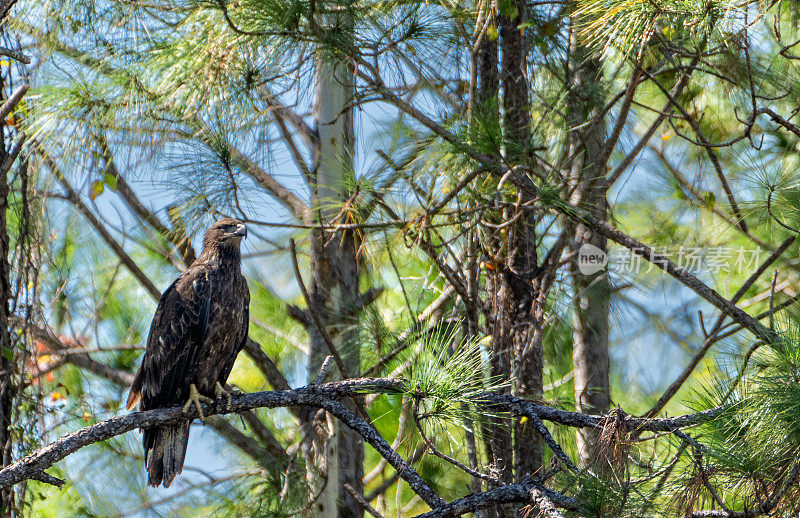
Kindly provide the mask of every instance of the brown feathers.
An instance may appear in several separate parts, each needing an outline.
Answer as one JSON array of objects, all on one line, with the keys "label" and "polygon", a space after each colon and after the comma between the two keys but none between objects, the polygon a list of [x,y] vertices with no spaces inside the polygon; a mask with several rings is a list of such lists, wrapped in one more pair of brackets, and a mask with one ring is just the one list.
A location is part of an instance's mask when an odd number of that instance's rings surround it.
[{"label": "brown feathers", "polygon": [[132,389],[127,399],[126,404],[126,410],[132,410],[135,406],[135,405],[139,403],[141,399],[141,392],[134,392]]},{"label": "brown feathers", "polygon": [[126,410],[132,410],[137,403],[141,400],[142,378],[142,370],[140,369],[134,379],[130,388],[129,395],[126,402]]}]

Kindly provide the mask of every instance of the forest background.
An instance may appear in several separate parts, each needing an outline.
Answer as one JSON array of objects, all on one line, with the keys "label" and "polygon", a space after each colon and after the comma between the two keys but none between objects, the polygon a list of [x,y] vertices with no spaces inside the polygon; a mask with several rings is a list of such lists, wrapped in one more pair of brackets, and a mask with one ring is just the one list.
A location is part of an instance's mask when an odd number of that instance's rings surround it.
[{"label": "forest background", "polygon": [[[695,516],[789,515],[800,507],[800,363],[797,313],[800,135],[800,4],[790,1],[644,0],[353,0],[6,0],[0,4],[3,143],[0,152],[0,296],[0,351],[0,505],[7,516],[293,515],[340,516]],[[235,396],[232,412],[213,406],[205,423],[194,421],[185,471],[169,490],[146,488],[138,425],[181,418],[178,409],[128,415],[120,406],[142,354],[150,321],[161,291],[196,258],[204,228],[223,215],[243,219],[249,227],[242,263],[251,288],[250,337],[229,382],[247,395]]]}]

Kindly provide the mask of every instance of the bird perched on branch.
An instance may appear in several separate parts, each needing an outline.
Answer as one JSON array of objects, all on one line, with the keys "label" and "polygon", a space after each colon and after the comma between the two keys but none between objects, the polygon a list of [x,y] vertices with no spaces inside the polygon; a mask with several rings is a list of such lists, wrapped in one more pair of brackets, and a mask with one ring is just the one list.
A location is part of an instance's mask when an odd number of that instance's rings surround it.
[{"label": "bird perched on branch", "polygon": [[[126,407],[130,410],[141,400],[140,410],[183,405],[186,412],[194,404],[203,420],[201,402],[214,402],[211,395],[219,399],[226,398],[229,406],[231,397],[224,387],[237,355],[247,340],[249,316],[249,289],[241,271],[240,243],[247,233],[245,225],[236,219],[222,219],[213,224],[205,234],[202,254],[166,290],[161,297],[151,325],[144,358],[132,384]],[[143,440],[149,485],[168,487],[183,467],[188,441],[190,420],[174,424],[144,429]]]}]

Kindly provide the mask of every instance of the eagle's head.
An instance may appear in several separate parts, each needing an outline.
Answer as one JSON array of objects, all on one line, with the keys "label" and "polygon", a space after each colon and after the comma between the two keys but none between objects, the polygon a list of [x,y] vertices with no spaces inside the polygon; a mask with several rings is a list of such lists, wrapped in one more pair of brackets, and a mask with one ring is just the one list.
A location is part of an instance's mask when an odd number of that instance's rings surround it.
[{"label": "eagle's head", "polygon": [[245,225],[242,221],[231,218],[227,218],[216,221],[206,232],[204,238],[204,248],[215,247],[213,248],[222,247],[226,248],[231,247],[238,248],[242,238],[247,236],[247,229]]}]

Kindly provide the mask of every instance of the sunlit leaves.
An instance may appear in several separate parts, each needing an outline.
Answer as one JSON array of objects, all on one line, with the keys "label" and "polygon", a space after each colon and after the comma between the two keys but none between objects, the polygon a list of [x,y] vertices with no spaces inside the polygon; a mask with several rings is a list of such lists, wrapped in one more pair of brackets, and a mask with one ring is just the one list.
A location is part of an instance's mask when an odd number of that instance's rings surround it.
[{"label": "sunlit leaves", "polygon": [[602,52],[606,46],[612,46],[624,54],[634,53],[638,58],[654,36],[661,37],[671,40],[685,34],[686,39],[708,37],[713,30],[733,30],[743,27],[743,11],[749,8],[748,4],[755,4],[761,6],[762,2],[735,2],[727,0],[712,1],[696,0],[675,0],[655,2],[644,0],[615,0],[611,2],[594,0],[582,0],[577,3],[576,15],[582,22],[581,33],[589,44]]}]

